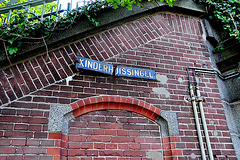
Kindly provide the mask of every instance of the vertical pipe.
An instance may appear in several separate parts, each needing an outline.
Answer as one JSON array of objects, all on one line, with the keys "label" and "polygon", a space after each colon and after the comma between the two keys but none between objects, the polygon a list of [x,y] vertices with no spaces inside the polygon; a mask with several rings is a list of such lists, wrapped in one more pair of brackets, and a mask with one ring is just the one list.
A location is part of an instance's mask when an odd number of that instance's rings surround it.
[{"label": "vertical pipe", "polygon": [[5,16],[3,23],[4,25],[6,22],[6,18]]},{"label": "vertical pipe", "polygon": [[53,7],[51,7],[50,19],[51,18],[52,18],[53,11]]},{"label": "vertical pipe", "polygon": [[68,3],[67,9],[68,13],[71,9],[71,5],[72,4]]},{"label": "vertical pipe", "polygon": [[198,99],[200,111],[201,116],[203,125],[204,132],[206,140],[207,148],[209,156],[209,158],[210,160],[214,160],[213,154],[211,146],[211,144],[208,132],[206,121],[204,112],[203,105],[200,93],[199,87],[197,84],[196,88],[196,92]]},{"label": "vertical pipe", "polygon": [[202,160],[206,160],[205,148],[204,148],[202,136],[201,131],[199,120],[197,111],[195,98],[194,95],[193,88],[191,84],[190,76],[189,72],[189,68],[187,68],[188,77],[189,83],[189,88],[191,101],[193,109],[194,116],[196,125],[198,138],[199,140],[200,148],[202,159]]},{"label": "vertical pipe", "polygon": [[43,1],[43,6],[41,18],[41,21],[43,21],[43,16],[45,12],[45,1]]},{"label": "vertical pipe", "polygon": [[78,11],[79,6],[78,1],[76,4],[76,8]]},{"label": "vertical pipe", "polygon": [[199,141],[200,145],[201,154],[202,156],[202,160],[206,160],[205,147],[204,149],[202,134],[201,135],[201,131],[198,115],[197,110],[196,103],[193,91],[193,88],[191,84],[190,83],[189,89],[190,87],[190,95],[193,108],[193,109],[195,120],[197,131]]},{"label": "vertical pipe", "polygon": [[[59,11],[61,11],[62,6],[62,4],[60,4],[59,7]],[[61,12],[58,14],[58,18],[60,19],[60,14]]]},{"label": "vertical pipe", "polygon": [[10,9],[9,12],[8,16],[7,23],[10,22],[11,15],[12,11],[12,9]]},{"label": "vertical pipe", "polygon": [[[206,121],[204,112],[202,100],[199,87],[199,83],[196,78],[196,67],[193,72],[194,76],[194,79],[196,84],[195,88],[196,86],[197,101],[198,99],[199,106],[201,117],[202,122],[203,126],[204,134],[206,139],[207,149],[209,157],[210,160],[214,160],[213,154],[212,152],[211,143],[209,137]],[[212,74],[215,74],[215,72],[205,71]]]},{"label": "vertical pipe", "polygon": [[57,10],[56,11],[58,17],[59,5],[59,0],[57,2]]}]

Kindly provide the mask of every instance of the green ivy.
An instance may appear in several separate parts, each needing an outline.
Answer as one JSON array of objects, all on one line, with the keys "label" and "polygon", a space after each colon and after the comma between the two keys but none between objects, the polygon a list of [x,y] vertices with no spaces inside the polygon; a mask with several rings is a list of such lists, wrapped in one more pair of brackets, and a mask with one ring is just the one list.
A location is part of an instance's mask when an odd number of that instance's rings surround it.
[{"label": "green ivy", "polygon": [[[127,7],[130,10],[132,10],[132,5],[135,4],[141,8],[141,0],[110,0],[104,1],[98,0],[93,3],[88,4],[84,6],[79,10],[72,10],[72,11],[62,15],[60,17],[55,14],[50,18],[44,18],[43,21],[36,19],[33,21],[28,20],[30,15],[35,16],[31,11],[31,10],[27,12],[25,9],[21,10],[14,11],[9,23],[4,25],[0,26],[0,38],[3,42],[6,50],[10,56],[15,56],[21,47],[22,43],[26,43],[34,41],[44,41],[44,38],[49,37],[53,31],[57,30],[61,30],[66,29],[70,26],[77,21],[80,16],[84,15],[97,27],[100,23],[96,21],[97,14],[100,10],[111,7],[115,9],[121,6]],[[167,2],[171,7],[174,0],[159,0]]]},{"label": "green ivy", "polygon": [[101,10],[107,8],[112,5],[104,1],[99,0],[87,5],[83,7],[79,10],[73,10],[70,12],[65,13],[60,16],[54,15],[51,18],[49,17],[44,18],[42,22],[40,19],[36,19],[33,21],[29,20],[29,15],[35,16],[32,12],[28,12],[24,9],[22,10],[18,10],[13,14],[9,23],[0,26],[0,38],[3,42],[6,50],[10,56],[15,56],[18,52],[23,43],[42,42],[45,38],[50,37],[53,31],[67,29],[81,17],[79,16],[86,16],[96,27],[100,23],[96,21],[97,13]]},{"label": "green ivy", "polygon": [[240,0],[200,0],[199,3],[204,5],[207,6],[209,14],[211,19],[215,18],[216,19],[222,24],[223,28],[223,29],[227,31],[230,37],[233,37],[239,40],[240,40],[240,31],[239,33],[240,26],[239,21],[240,23]]},{"label": "green ivy", "polygon": [[[226,31],[229,36],[230,37],[234,37],[235,39],[240,41],[240,0],[199,0],[198,2],[206,6],[209,16],[210,19],[215,19],[219,22],[221,23],[222,28]],[[224,50],[222,43],[220,42],[218,46],[212,51],[214,52],[220,52]],[[240,63],[239,61],[238,68],[239,73],[240,71]],[[237,78],[240,79],[240,77]]]},{"label": "green ivy", "polygon": [[[113,8],[115,9],[119,8],[120,5],[124,7],[128,8],[128,10],[132,10],[133,3],[134,4],[135,4],[139,7],[141,7],[141,4],[142,0],[107,0],[108,3],[111,3]],[[167,3],[171,8],[173,5],[173,1],[176,1],[174,0],[160,0],[161,2],[165,2],[163,1],[167,2]],[[153,0],[151,1],[155,1],[157,0]],[[152,0],[147,0],[150,1]]]}]

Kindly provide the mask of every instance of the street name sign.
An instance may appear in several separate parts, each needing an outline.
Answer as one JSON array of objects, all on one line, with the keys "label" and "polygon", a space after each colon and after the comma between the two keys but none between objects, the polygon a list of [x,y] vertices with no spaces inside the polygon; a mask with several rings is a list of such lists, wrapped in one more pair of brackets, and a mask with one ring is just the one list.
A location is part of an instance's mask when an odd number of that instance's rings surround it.
[{"label": "street name sign", "polygon": [[115,74],[116,76],[120,76],[133,77],[138,78],[151,79],[155,79],[155,71],[153,70],[138,68],[127,67],[121,66],[117,66]]},{"label": "street name sign", "polygon": [[80,62],[76,64],[76,67],[79,68],[90,70],[103,73],[113,75],[113,65],[102,62],[96,61],[97,60],[92,60],[87,58],[77,57],[78,61]]},{"label": "street name sign", "polygon": [[[94,71],[107,74],[112,75],[114,74],[114,69],[113,65],[102,62],[97,61],[86,58],[81,57],[77,57],[79,63],[76,63],[76,67],[79,68]],[[155,70],[144,69],[142,68],[137,68],[121,66],[117,66],[115,72],[115,75],[118,76],[133,77],[138,78],[151,79],[155,79]]]}]

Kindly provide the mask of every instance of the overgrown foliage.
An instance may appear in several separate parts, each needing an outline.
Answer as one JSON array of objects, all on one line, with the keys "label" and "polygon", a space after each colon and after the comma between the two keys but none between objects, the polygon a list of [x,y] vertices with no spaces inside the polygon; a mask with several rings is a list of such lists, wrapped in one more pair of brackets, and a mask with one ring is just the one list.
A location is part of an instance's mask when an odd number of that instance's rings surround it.
[{"label": "overgrown foliage", "polygon": [[[41,15],[42,13],[42,11],[43,5],[39,5],[37,6],[31,7],[29,10],[30,13],[34,13],[36,15]],[[57,2],[55,1],[56,2],[46,3],[45,6],[45,13],[47,13],[51,11],[51,9],[56,10],[57,6]],[[5,20],[8,16],[8,13],[6,13],[1,15],[0,16],[0,25],[2,25],[4,21],[4,18]],[[11,5],[9,4],[10,0],[6,0],[1,3],[0,4],[0,8],[2,8]],[[15,4],[19,4],[29,1],[27,0],[16,0],[19,2],[15,3],[14,2],[14,6]],[[18,14],[19,11],[17,10],[13,10],[12,15],[14,15]],[[30,14],[28,18],[29,18],[33,15]],[[12,16],[11,19],[12,21],[12,18],[15,16]]]},{"label": "overgrown foliage", "polygon": [[[220,21],[221,25],[226,32],[227,32],[230,37],[234,37],[236,39],[240,41],[240,0],[199,0],[200,5],[201,4],[203,4],[207,7],[210,20],[211,19],[216,19],[219,23]],[[218,46],[214,49],[214,52],[221,51],[225,49],[220,42]],[[238,62],[238,67],[237,71],[240,72],[240,62]],[[240,77],[237,78],[240,79]]]},{"label": "overgrown foliage", "polygon": [[[4,44],[4,48],[7,53],[11,56],[15,56],[23,43],[29,43],[43,41],[45,44],[45,39],[50,36],[53,32],[57,30],[61,30],[69,28],[73,23],[75,23],[80,16],[85,15],[96,27],[100,23],[96,21],[97,13],[101,10],[109,7],[118,8],[120,5],[126,7],[130,10],[132,9],[132,5],[136,4],[140,7],[141,0],[108,0],[106,1],[98,0],[94,2],[82,7],[78,10],[73,10],[70,12],[66,12],[60,16],[58,16],[55,14],[50,17],[45,17],[42,21],[37,17],[41,12],[41,6],[36,7],[31,9],[27,11],[26,9],[18,10],[14,11],[12,15],[9,23],[0,26],[0,40],[2,40]],[[174,0],[159,0],[162,1],[166,1],[171,7]],[[0,5],[5,6],[9,0],[6,0]],[[20,3],[28,1],[26,0],[18,0]],[[51,8],[51,5],[47,5],[47,9]],[[7,13],[1,17],[3,18],[7,16]],[[56,7],[56,3],[53,3],[52,6]],[[34,19],[28,19],[34,17]]]},{"label": "overgrown foliage", "polygon": [[[115,9],[119,8],[119,4],[120,5],[124,7],[126,7],[130,10],[132,10],[132,5],[135,4],[139,7],[141,7],[141,4],[142,0],[107,0],[108,3],[111,3],[113,8]],[[176,1],[174,0],[160,0],[161,2],[165,2],[163,1],[167,2],[170,7],[174,6],[173,5],[173,1]],[[157,0],[152,0],[154,1],[155,1]],[[151,1],[151,0],[147,0],[150,1]]]},{"label": "overgrown foliage", "polygon": [[28,12],[24,9],[16,11],[12,16],[10,22],[1,26],[0,27],[0,40],[2,40],[4,44],[6,52],[11,56],[17,55],[16,54],[23,43],[31,43],[35,42],[37,43],[42,42],[51,35],[54,31],[67,29],[74,23],[80,18],[78,17],[85,15],[94,25],[98,26],[100,24],[95,19],[97,15],[97,12],[105,8],[110,7],[110,4],[104,1],[97,1],[87,5],[83,7],[79,10],[73,10],[69,12],[62,13],[61,15],[54,14],[50,17],[45,17],[42,21],[37,17],[35,13]]},{"label": "overgrown foliage", "polygon": [[219,21],[222,25],[223,29],[226,30],[230,37],[234,37],[239,40],[240,40],[240,17],[240,0],[200,0],[199,2],[200,4],[204,4],[208,8],[209,16],[211,19],[215,19]]},{"label": "overgrown foliage", "polygon": [[[83,7],[79,10],[74,10],[70,12],[67,12],[58,17],[55,13],[51,18],[49,17],[44,18],[42,22],[37,18],[30,20],[31,17],[36,17],[36,12],[39,16],[41,5],[26,12],[26,9],[14,11],[12,15],[9,23],[0,26],[0,38],[4,43],[5,49],[9,55],[14,56],[18,51],[22,44],[23,43],[28,43],[33,41],[36,42],[41,40],[44,41],[48,37],[56,30],[69,28],[72,24],[76,22],[80,16],[85,15],[94,25],[98,26],[100,24],[95,19],[97,16],[98,11],[108,7],[111,7],[115,9],[121,6],[127,7],[130,11],[134,3],[141,8],[141,0],[108,0],[104,1],[98,0],[95,2],[87,5]],[[218,19],[222,24],[223,28],[228,32],[230,36],[240,40],[239,24],[240,18],[240,0],[199,0],[200,3],[206,5],[208,8],[210,18]],[[167,2],[171,7],[174,0],[159,0]],[[5,6],[8,1],[10,0],[6,0],[0,5]],[[26,0],[18,0],[20,3],[28,1]],[[48,11],[51,7],[48,3],[47,7]],[[56,4],[51,5],[56,7]],[[5,16],[3,14],[2,18]]]}]

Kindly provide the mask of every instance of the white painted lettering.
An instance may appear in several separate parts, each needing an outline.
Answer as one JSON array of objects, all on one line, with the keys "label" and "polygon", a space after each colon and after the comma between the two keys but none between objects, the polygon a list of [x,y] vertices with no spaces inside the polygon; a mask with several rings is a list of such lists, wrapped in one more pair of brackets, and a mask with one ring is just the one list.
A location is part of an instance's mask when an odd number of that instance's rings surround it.
[{"label": "white painted lettering", "polygon": [[140,70],[140,76],[143,77],[144,75],[144,71],[142,70]]},{"label": "white painted lettering", "polygon": [[130,77],[131,73],[131,69],[127,69],[127,75],[129,75]]},{"label": "white painted lettering", "polygon": [[145,70],[145,77],[149,77],[148,74],[150,74],[149,71]]},{"label": "white painted lettering", "polygon": [[133,70],[135,71],[134,75],[137,76],[139,76],[139,70],[137,69]]},{"label": "white painted lettering", "polygon": [[87,67],[92,69],[93,67],[93,62],[92,61],[88,61],[88,66]]},{"label": "white painted lettering", "polygon": [[83,60],[84,62],[84,59],[80,59],[80,68],[81,66],[84,67]]},{"label": "white painted lettering", "polygon": [[93,63],[93,69],[97,70],[98,68],[98,64],[100,63],[94,62]]},{"label": "white painted lettering", "polygon": [[150,78],[154,78],[151,73],[151,71],[149,74]]},{"label": "white painted lettering", "polygon": [[126,68],[122,68],[122,74],[125,75],[126,73]]},{"label": "white painted lettering", "polygon": [[109,66],[109,73],[112,73],[113,71],[113,66]]},{"label": "white painted lettering", "polygon": [[99,63],[99,70],[102,71],[103,67],[101,63]]},{"label": "white painted lettering", "polygon": [[108,66],[106,65],[103,66],[103,71],[106,72],[107,72]]}]

